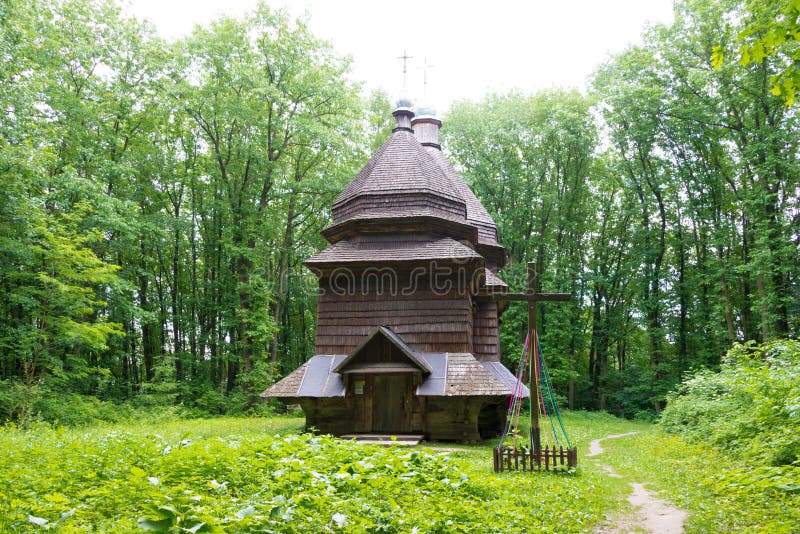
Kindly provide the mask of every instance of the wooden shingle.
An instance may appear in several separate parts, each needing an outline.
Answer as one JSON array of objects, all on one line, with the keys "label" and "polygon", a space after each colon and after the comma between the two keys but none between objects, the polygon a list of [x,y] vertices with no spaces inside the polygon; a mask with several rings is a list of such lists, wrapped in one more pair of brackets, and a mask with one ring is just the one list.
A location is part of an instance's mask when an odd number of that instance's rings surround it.
[{"label": "wooden shingle", "polygon": [[479,242],[492,245],[498,245],[496,224],[488,212],[463,179],[450,164],[439,148],[429,146],[426,150],[430,153],[438,165],[449,178],[459,195],[464,200],[467,210],[467,220],[478,228],[478,232]]},{"label": "wooden shingle", "polygon": [[476,251],[465,245],[450,238],[443,238],[430,241],[404,241],[398,240],[387,243],[365,243],[350,239],[340,241],[304,261],[306,265],[366,263],[383,264],[395,262],[414,262],[436,260],[465,260],[482,258]]},{"label": "wooden shingle", "polygon": [[303,378],[310,362],[306,362],[281,380],[274,384],[261,394],[261,397],[291,398],[296,397],[302,383]]},{"label": "wooden shingle", "polygon": [[334,223],[346,212],[348,205],[360,197],[390,197],[400,194],[405,197],[410,194],[421,193],[428,196],[431,202],[437,202],[447,207],[453,207],[463,213],[466,219],[466,207],[465,202],[454,189],[450,178],[435,160],[416,139],[412,133],[404,130],[398,130],[393,133],[362,170],[337,198],[333,205]]},{"label": "wooden shingle", "polygon": [[484,396],[507,395],[511,393],[508,387],[500,383],[471,353],[448,353],[447,374],[444,396]]}]

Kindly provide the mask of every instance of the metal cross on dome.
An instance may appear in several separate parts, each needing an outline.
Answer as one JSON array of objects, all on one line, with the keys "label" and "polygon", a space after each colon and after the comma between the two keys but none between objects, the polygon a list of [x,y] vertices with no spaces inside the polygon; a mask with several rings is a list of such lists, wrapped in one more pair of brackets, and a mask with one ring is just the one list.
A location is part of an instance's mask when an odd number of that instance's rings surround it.
[{"label": "metal cross on dome", "polygon": [[407,54],[407,50],[404,50],[403,55],[396,58],[403,60],[403,87],[405,88],[407,85],[407,66],[408,60],[414,57]]},{"label": "metal cross on dome", "polygon": [[427,96],[428,74],[429,69],[437,67],[427,62],[427,57],[424,57],[422,67],[420,67],[423,72],[423,96]]}]

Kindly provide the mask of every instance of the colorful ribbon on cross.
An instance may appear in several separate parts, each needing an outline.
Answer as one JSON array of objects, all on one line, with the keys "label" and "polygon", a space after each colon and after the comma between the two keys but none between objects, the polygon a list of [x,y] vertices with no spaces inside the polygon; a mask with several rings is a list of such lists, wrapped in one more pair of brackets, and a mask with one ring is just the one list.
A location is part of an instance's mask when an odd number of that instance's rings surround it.
[{"label": "colorful ribbon on cross", "polygon": [[[571,443],[560,415],[549,373],[540,346],[537,332],[529,330],[525,340],[516,375],[516,381],[509,402],[507,413],[506,423],[497,448],[502,448],[510,434],[515,449],[517,445],[516,440],[520,415],[523,402],[524,372],[528,366],[530,376],[536,379],[531,382],[539,385],[536,391],[530,391],[531,401],[538,404],[540,413],[548,418],[549,428],[544,434],[546,444],[566,445],[570,449]],[[531,435],[531,450],[533,447],[533,439]]]}]

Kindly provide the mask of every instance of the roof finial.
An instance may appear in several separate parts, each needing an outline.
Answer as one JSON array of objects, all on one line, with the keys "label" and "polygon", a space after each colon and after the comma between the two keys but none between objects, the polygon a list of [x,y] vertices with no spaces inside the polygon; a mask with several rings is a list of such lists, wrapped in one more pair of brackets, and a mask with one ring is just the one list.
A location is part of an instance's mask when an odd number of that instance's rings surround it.
[{"label": "roof finial", "polygon": [[401,91],[396,102],[396,109],[393,113],[396,119],[396,127],[393,131],[402,130],[411,131],[410,120],[413,115],[411,99],[407,93],[407,72],[408,60],[414,57],[409,55],[405,49],[402,55],[397,58],[403,60],[403,83]]},{"label": "roof finial", "polygon": [[426,56],[423,60],[423,65],[421,68],[423,72],[423,97],[427,97],[428,73],[428,69],[435,68],[435,65],[428,64]]},{"label": "roof finial", "polygon": [[[435,107],[429,99],[428,90],[428,77],[429,69],[434,68],[436,65],[429,64],[426,56],[423,61],[423,65],[419,67],[423,72],[423,95],[421,99],[417,104],[415,111],[417,116],[421,116],[436,117],[436,111]],[[438,133],[436,142],[434,143],[438,143]]]},{"label": "roof finial", "polygon": [[404,91],[407,89],[407,64],[409,59],[413,59],[413,56],[409,56],[407,53],[407,50],[404,50],[403,55],[398,57],[397,59],[401,59],[403,62],[403,83],[402,87]]}]

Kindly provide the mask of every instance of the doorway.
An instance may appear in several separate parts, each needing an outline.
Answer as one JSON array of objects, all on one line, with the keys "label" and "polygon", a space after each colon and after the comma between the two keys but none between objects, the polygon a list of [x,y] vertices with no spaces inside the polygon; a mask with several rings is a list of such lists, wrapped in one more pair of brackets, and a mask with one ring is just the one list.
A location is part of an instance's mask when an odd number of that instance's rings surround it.
[{"label": "doorway", "polygon": [[409,431],[408,424],[410,418],[406,412],[411,403],[406,400],[407,395],[411,395],[411,374],[375,374],[373,378],[372,423],[372,431],[376,433],[404,433]]}]

